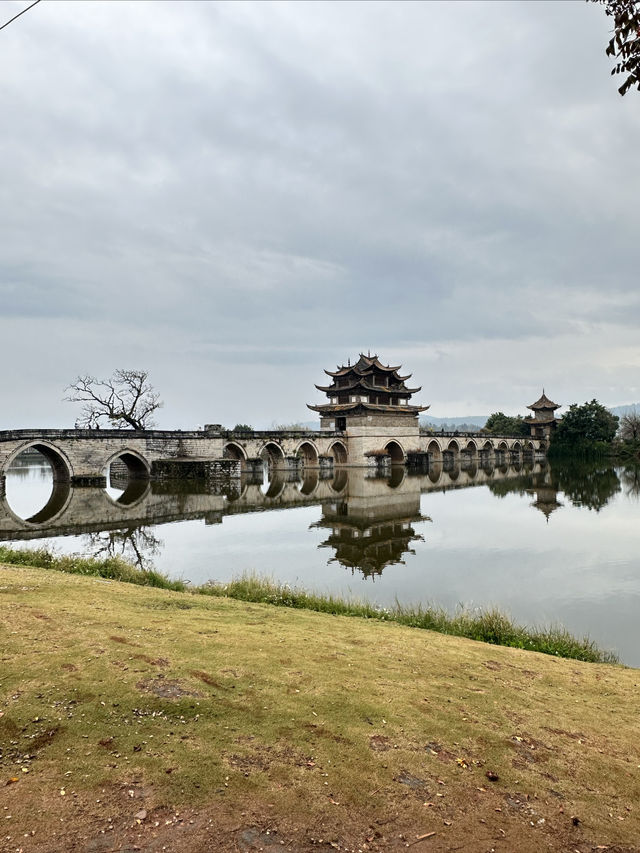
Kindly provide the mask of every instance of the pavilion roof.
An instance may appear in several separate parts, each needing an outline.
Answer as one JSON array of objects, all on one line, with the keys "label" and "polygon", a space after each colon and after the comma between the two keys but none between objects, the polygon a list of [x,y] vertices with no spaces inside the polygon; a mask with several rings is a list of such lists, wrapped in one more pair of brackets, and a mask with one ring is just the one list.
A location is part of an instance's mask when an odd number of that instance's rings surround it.
[{"label": "pavilion roof", "polygon": [[398,379],[402,381],[410,378],[411,374],[404,376],[397,375],[397,371],[400,369],[401,365],[394,366],[384,365],[379,360],[377,355],[372,356],[361,353],[358,361],[355,365],[339,366],[336,371],[331,371],[325,370],[326,374],[333,377],[343,376],[353,372],[359,375],[372,372],[377,369],[386,373],[395,374]]},{"label": "pavilion roof", "polygon": [[358,402],[344,404],[330,404],[318,405],[306,404],[310,410],[324,414],[344,414],[348,412],[353,412],[358,409],[397,414],[409,413],[413,414],[427,410],[430,406],[404,406],[377,404]]},{"label": "pavilion roof", "polygon": [[557,404],[550,400],[546,395],[543,388],[543,392],[540,398],[536,402],[526,407],[532,410],[546,409],[550,409],[554,410],[560,407],[561,404]]},{"label": "pavilion roof", "polygon": [[327,386],[314,385],[319,390],[326,393],[339,392],[337,393],[344,393],[356,388],[362,388],[375,393],[383,392],[389,394],[395,393],[398,394],[412,394],[421,391],[421,386],[414,388],[407,388],[402,381],[398,386],[383,386],[367,382],[367,376],[356,376],[350,384],[338,387],[334,384]]}]

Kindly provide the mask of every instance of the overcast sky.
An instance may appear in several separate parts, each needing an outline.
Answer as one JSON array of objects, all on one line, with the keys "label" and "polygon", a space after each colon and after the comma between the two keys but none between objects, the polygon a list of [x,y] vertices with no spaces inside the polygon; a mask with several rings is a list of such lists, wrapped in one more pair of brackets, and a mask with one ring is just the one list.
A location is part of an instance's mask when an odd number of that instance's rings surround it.
[{"label": "overcast sky", "polygon": [[[582,2],[184,2],[43,2],[0,32],[0,298],[0,427],[73,426],[78,407],[62,401],[65,387],[79,372],[107,376],[116,368],[145,368],[164,399],[158,426],[188,428],[207,422],[261,426],[315,418],[304,403],[319,401],[324,372],[370,348],[386,363],[401,364],[423,390],[416,398],[437,417],[524,411],[543,391],[563,405],[596,397],[608,406],[640,401],[640,262],[639,207],[640,95],[633,90],[621,99],[605,51],[610,25],[601,6]],[[29,2],[3,2],[1,24]]]}]

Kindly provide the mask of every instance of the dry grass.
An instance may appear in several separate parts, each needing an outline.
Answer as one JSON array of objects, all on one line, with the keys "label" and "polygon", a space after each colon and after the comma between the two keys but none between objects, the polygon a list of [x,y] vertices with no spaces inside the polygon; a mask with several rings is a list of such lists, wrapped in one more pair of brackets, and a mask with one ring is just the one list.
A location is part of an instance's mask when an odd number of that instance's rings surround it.
[{"label": "dry grass", "polygon": [[421,850],[587,850],[602,844],[630,850],[639,836],[638,672],[618,666],[582,663],[410,629],[398,625],[207,597],[14,566],[0,568],[0,721],[2,814],[0,849],[30,851],[138,849],[195,851],[268,849],[275,830],[280,850],[303,851],[314,849],[395,850],[416,842]]}]

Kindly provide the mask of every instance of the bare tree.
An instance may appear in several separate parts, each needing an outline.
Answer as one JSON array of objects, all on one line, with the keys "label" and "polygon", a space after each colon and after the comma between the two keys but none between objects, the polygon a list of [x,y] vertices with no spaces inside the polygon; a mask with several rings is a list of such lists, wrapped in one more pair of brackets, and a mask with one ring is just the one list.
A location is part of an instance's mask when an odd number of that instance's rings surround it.
[{"label": "bare tree", "polygon": [[117,369],[111,378],[101,380],[89,375],[78,376],[65,390],[70,394],[63,399],[72,402],[81,402],[85,404],[80,415],[76,421],[76,428],[98,428],[104,422],[114,428],[123,429],[129,427],[138,430],[151,428],[154,424],[152,414],[163,405],[158,393],[148,381],[148,372],[140,370],[129,370]]},{"label": "bare tree", "polygon": [[630,441],[637,441],[640,437],[640,414],[635,408],[630,410],[620,418],[619,435],[623,440]]}]

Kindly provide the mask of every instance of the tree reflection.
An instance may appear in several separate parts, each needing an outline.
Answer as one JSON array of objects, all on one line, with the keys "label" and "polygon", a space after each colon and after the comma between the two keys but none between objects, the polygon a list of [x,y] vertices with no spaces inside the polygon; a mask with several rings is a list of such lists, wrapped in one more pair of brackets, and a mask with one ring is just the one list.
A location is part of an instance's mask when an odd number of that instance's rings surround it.
[{"label": "tree reflection", "polygon": [[619,477],[614,468],[605,463],[592,460],[554,462],[551,472],[554,484],[574,506],[582,506],[599,512],[622,489]]},{"label": "tree reflection", "polygon": [[132,527],[130,528],[90,533],[85,535],[85,547],[92,552],[94,557],[101,558],[119,556],[136,566],[143,571],[153,570],[154,566],[154,558],[160,554],[163,544],[163,540],[156,536],[151,527]]},{"label": "tree reflection", "polygon": [[640,466],[634,466],[626,466],[621,473],[622,483],[627,497],[633,498],[636,500],[640,500]]}]

